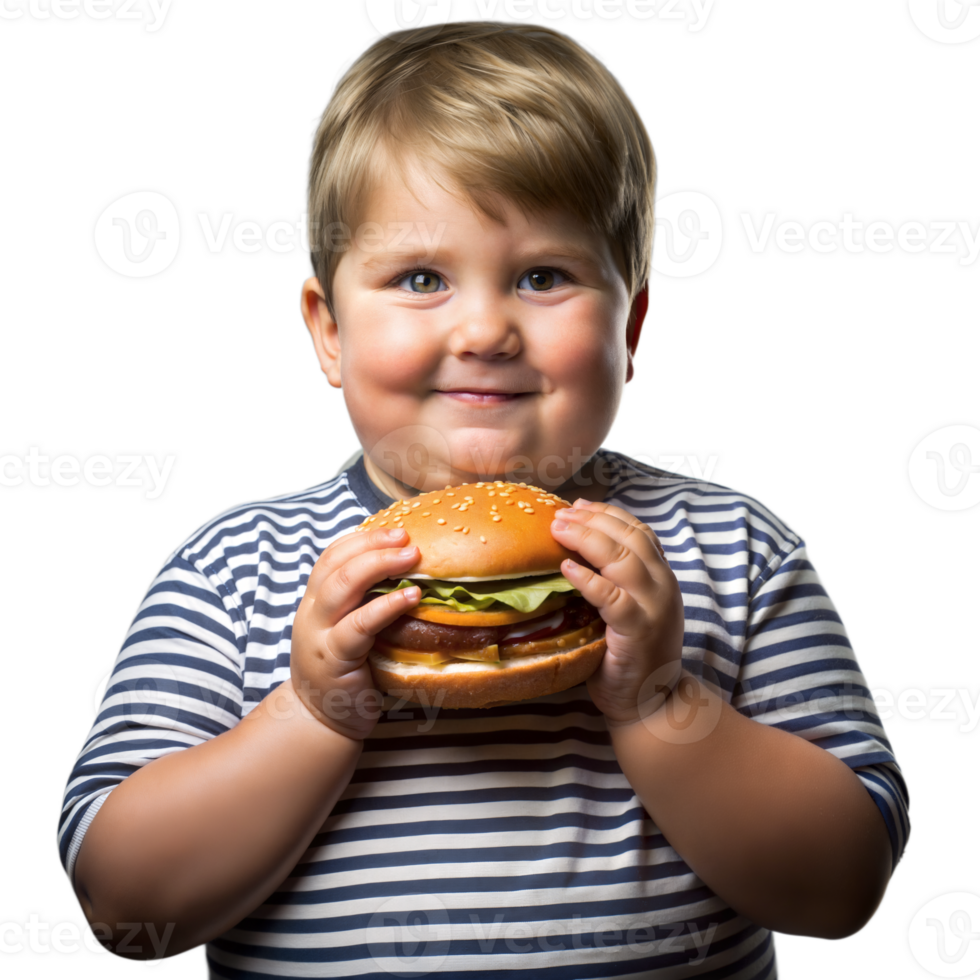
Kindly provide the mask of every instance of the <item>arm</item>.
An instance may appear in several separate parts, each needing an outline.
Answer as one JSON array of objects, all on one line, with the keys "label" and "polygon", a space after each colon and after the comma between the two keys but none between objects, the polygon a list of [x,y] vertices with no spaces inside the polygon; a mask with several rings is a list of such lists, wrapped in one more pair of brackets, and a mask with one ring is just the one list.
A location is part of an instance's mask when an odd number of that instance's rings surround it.
[{"label": "arm", "polygon": [[[274,690],[236,727],[200,745],[162,757],[140,769],[109,794],[84,838],[75,867],[75,888],[88,921],[108,925],[118,953],[144,959],[167,940],[159,955],[174,955],[217,936],[258,906],[289,874],[348,783],[361,751],[361,743],[338,733],[312,718],[287,681]],[[123,923],[143,923],[135,938]]]},{"label": "arm", "polygon": [[645,719],[609,727],[617,759],[648,813],[675,849],[711,889],[746,918],[777,931],[837,939],[859,930],[870,918],[882,898],[891,873],[891,848],[884,822],[867,790],[849,767],[827,751],[799,737],[745,717],[696,679],[686,674],[661,707]]},{"label": "arm", "polygon": [[374,689],[366,657],[376,633],[418,600],[418,589],[381,596],[360,607],[366,589],[381,578],[398,575],[418,559],[417,548],[397,550],[406,533],[377,531],[344,537],[325,551],[314,567],[292,628],[291,680],[279,686],[234,727],[202,743],[156,759],[128,777],[110,793],[87,831],[75,865],[75,887],[89,922],[108,928],[107,946],[126,956],[172,955],[217,936],[257,907],[288,876],[349,782],[365,738],[379,717],[381,698]]},{"label": "arm", "polygon": [[554,536],[587,558],[599,573],[579,565],[563,565],[563,572],[600,611],[607,623],[607,654],[588,686],[593,699],[605,715],[619,763],[653,820],[695,873],[736,911],[768,928],[824,937],[847,935],[862,927],[878,905],[891,871],[891,850],[885,825],[868,792],[847,765],[823,749],[799,737],[744,717],[705,685],[680,671],[685,612],[677,583],[653,531],[619,508],[579,501],[572,511],[559,512]]}]

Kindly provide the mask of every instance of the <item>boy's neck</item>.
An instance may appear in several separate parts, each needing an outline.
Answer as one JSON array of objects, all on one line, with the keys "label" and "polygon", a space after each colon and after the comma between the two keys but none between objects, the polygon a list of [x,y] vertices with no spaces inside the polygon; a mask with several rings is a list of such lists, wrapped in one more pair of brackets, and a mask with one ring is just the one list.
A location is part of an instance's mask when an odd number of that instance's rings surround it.
[{"label": "boy's neck", "polygon": [[[572,501],[580,498],[601,503],[608,492],[608,480],[597,479],[598,455],[593,455],[569,480],[557,487],[545,487],[565,499]],[[363,458],[365,470],[372,483],[384,494],[396,500],[410,498],[422,492],[419,488],[403,483],[377,466],[366,453]],[[487,476],[487,480],[498,479]]]}]

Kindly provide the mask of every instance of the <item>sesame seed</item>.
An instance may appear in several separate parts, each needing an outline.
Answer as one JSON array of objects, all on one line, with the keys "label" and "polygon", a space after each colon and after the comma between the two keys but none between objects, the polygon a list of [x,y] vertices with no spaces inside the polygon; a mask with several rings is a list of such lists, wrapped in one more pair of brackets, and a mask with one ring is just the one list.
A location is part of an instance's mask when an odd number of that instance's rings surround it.
[{"label": "sesame seed", "polygon": [[480,538],[481,542],[485,544],[487,543],[487,540],[485,536],[481,535]]},{"label": "sesame seed", "polygon": [[484,482],[479,482],[474,485],[478,488],[481,488],[485,486]]},{"label": "sesame seed", "polygon": [[463,528],[463,532],[464,534],[468,534],[470,529],[468,526],[464,526]]},{"label": "sesame seed", "polygon": [[515,501],[511,500],[507,500],[506,503],[508,505],[513,505]]},{"label": "sesame seed", "polygon": [[404,506],[409,504],[409,501],[407,500],[402,500],[401,503]]},{"label": "sesame seed", "polygon": [[473,502],[474,499],[472,495],[467,495],[464,499],[468,501]]},{"label": "sesame seed", "polygon": [[497,514],[492,515],[492,519],[494,522],[498,522],[502,520],[501,516]]},{"label": "sesame seed", "polygon": [[545,503],[547,505],[553,507],[555,506],[555,502],[552,500],[546,500]]},{"label": "sesame seed", "polygon": [[453,528],[454,531],[462,531],[463,527],[464,526],[460,525]]},{"label": "sesame seed", "polygon": [[437,504],[441,503],[441,498],[437,498],[433,500],[433,504]]},{"label": "sesame seed", "polygon": [[502,497],[507,497],[510,495],[509,492],[505,491],[501,491],[499,495]]},{"label": "sesame seed", "polygon": [[468,509],[468,505],[464,504],[460,505],[459,509],[460,513],[464,512]]},{"label": "sesame seed", "polygon": [[460,505],[459,503],[455,503],[451,505],[451,509],[457,509]]},{"label": "sesame seed", "polygon": [[437,521],[438,524],[442,525],[447,524],[445,520],[441,518],[440,517]]},{"label": "sesame seed", "polygon": [[412,508],[417,508],[421,506],[421,501],[417,501],[412,504]]},{"label": "sesame seed", "polygon": [[424,512],[422,512],[421,516],[425,517],[430,516],[430,512],[428,511]]},{"label": "sesame seed", "polygon": [[495,491],[491,491],[493,490],[489,491],[488,496],[492,497],[495,495]]},{"label": "sesame seed", "polygon": [[452,492],[447,492],[446,495],[448,497],[452,497],[456,495]]},{"label": "sesame seed", "polygon": [[444,489],[447,490],[451,489],[451,485],[446,485]]},{"label": "sesame seed", "polygon": [[387,525],[388,521],[382,521],[379,523],[379,527],[383,527],[383,526]]},{"label": "sesame seed", "polygon": [[528,485],[524,482],[522,482],[518,484],[518,485],[523,488],[527,488]]},{"label": "sesame seed", "polygon": [[399,522],[395,524],[396,529],[397,528],[401,528],[405,527],[403,522]]},{"label": "sesame seed", "polygon": [[492,504],[494,505],[491,505],[491,510],[492,512],[496,512],[498,508],[496,504]]},{"label": "sesame seed", "polygon": [[518,505],[520,508],[524,508],[526,505],[524,501],[518,501]]},{"label": "sesame seed", "polygon": [[368,523],[373,522],[377,519],[375,518],[377,517],[373,516],[369,518],[368,519]]},{"label": "sesame seed", "polygon": [[525,515],[526,514],[533,514],[534,510],[529,506],[527,506],[524,510]]}]

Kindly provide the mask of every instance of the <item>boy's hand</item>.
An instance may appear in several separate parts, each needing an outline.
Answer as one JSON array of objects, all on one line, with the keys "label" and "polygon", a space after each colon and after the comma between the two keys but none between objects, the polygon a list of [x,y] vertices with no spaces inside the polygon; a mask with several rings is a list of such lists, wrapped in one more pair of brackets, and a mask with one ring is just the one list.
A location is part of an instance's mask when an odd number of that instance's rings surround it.
[{"label": "boy's hand", "polygon": [[386,578],[398,578],[419,559],[417,546],[404,547],[409,535],[402,529],[376,530],[346,534],[323,552],[313,568],[292,628],[291,673],[293,688],[316,719],[348,738],[361,740],[371,732],[380,714],[382,697],[375,687],[366,657],[377,633],[419,602],[420,590],[415,587],[379,596],[360,606],[367,589]]},{"label": "boy's hand", "polygon": [[592,700],[612,724],[627,724],[656,710],[679,679],[684,629],[684,609],[680,588],[657,537],[650,528],[621,508],[579,499],[572,508],[559,510],[552,525],[553,536],[562,544],[581,555],[600,572],[568,560],[562,563],[562,573],[600,613],[606,624],[607,651],[599,667],[587,683]]}]

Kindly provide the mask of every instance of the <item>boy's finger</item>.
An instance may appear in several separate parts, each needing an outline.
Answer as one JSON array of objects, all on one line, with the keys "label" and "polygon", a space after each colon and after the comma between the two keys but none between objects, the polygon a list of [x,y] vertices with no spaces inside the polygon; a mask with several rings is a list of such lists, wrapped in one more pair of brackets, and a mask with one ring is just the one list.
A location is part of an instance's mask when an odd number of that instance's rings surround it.
[{"label": "boy's finger", "polygon": [[416,586],[407,589],[382,595],[365,604],[354,609],[330,630],[327,637],[327,645],[332,655],[350,671],[361,665],[369,652],[376,634],[417,604],[421,596],[421,590]]},{"label": "boy's finger", "polygon": [[316,590],[328,576],[339,567],[357,555],[373,550],[385,548],[396,548],[407,543],[409,535],[402,529],[372,529],[371,531],[355,532],[345,535],[333,543],[322,552],[311,571],[307,589]]},{"label": "boy's finger", "polygon": [[560,543],[582,555],[589,563],[598,568],[606,575],[611,574],[617,583],[629,587],[639,586],[651,577],[662,562],[659,552],[650,538],[639,527],[629,525],[610,515],[573,509],[558,511],[552,524],[552,534]]},{"label": "boy's finger", "polygon": [[630,591],[588,568],[570,560],[564,560],[561,566],[562,573],[582,594],[587,601],[598,609],[605,623],[624,636],[631,636],[648,628],[649,619]]},{"label": "boy's finger", "polygon": [[643,535],[659,557],[664,558],[663,548],[657,536],[649,526],[620,508],[605,504],[580,500],[575,503],[572,508],[561,510],[555,513],[555,519],[563,519],[561,515],[568,515],[568,518],[583,522],[604,530],[614,538],[625,541],[627,537],[632,537],[634,549],[646,557],[646,551],[638,546],[637,532]]},{"label": "boy's finger", "polygon": [[315,605],[317,622],[326,627],[335,625],[345,616],[361,604],[368,589],[386,579],[398,579],[419,560],[419,549],[413,545],[402,548],[391,548],[367,551],[353,556],[348,561],[333,569],[310,596]]}]

